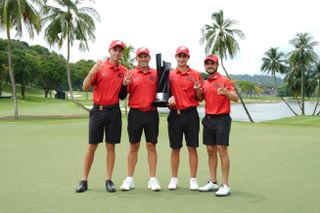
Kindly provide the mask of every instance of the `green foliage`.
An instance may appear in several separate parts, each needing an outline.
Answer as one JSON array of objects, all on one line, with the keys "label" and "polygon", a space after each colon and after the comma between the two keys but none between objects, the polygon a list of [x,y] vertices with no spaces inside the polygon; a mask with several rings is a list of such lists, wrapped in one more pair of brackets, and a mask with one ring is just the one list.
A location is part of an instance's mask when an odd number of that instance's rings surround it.
[{"label": "green foliage", "polygon": [[72,62],[70,65],[71,73],[73,81],[74,88],[78,90],[82,90],[82,85],[83,81],[92,67],[95,63],[95,61],[91,60],[81,60],[73,64]]},{"label": "green foliage", "polygon": [[226,59],[229,57],[232,59],[236,54],[240,50],[239,45],[236,39],[238,37],[243,40],[245,37],[242,31],[233,27],[238,23],[238,21],[229,19],[224,17],[224,13],[222,9],[217,12],[213,13],[211,17],[212,23],[209,25],[207,24],[201,29],[202,35],[200,42],[202,44],[206,42],[205,49],[205,53],[208,54],[210,53],[219,55],[221,60]]},{"label": "green foliage", "polygon": [[[42,89],[46,98],[54,90],[67,90],[66,75],[66,60],[63,56],[58,54],[55,52],[51,52],[45,47],[39,45],[29,46],[28,43],[17,40],[13,40],[13,64],[15,71],[16,80],[19,85],[31,85]],[[92,60],[82,60],[71,64],[71,73],[74,85],[77,90],[81,90],[83,80],[95,62]],[[8,64],[6,40],[0,38],[0,91],[2,91],[2,85],[9,79],[8,72]],[[21,91],[24,86],[18,87]]]},{"label": "green foliage", "polygon": [[[269,87],[274,87],[274,81],[272,77],[265,75],[254,75],[242,74],[238,75],[230,74],[230,77],[234,80],[240,80],[249,81],[255,83],[257,86],[262,87],[271,88]],[[283,83],[283,79],[279,77],[276,77],[278,85],[282,85]]]},{"label": "green foliage", "polygon": [[250,96],[259,95],[262,91],[262,89],[256,86],[255,83],[248,81],[241,80],[238,80],[234,81],[234,83],[235,85],[241,93],[242,94],[246,96]]}]

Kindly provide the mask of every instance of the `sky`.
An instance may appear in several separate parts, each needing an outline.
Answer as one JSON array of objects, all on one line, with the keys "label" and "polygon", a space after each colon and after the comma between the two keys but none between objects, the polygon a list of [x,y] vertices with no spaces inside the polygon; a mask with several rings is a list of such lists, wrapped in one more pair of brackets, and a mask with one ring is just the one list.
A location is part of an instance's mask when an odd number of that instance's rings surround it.
[{"label": "sky", "polygon": [[[146,47],[151,51],[151,58],[150,67],[156,67],[156,54],[161,52],[162,60],[171,63],[172,67],[176,68],[175,52],[178,46],[187,46],[190,51],[190,58],[188,63],[191,68],[204,72],[203,61],[205,57],[205,46],[199,43],[201,36],[201,28],[206,24],[211,24],[211,14],[223,9],[225,18],[237,20],[238,24],[233,27],[240,30],[246,35],[244,40],[237,38],[240,49],[235,58],[224,62],[226,68],[230,74],[262,74],[260,70],[261,64],[261,59],[266,51],[272,47],[277,47],[286,54],[294,49],[289,43],[298,33],[308,32],[316,41],[320,42],[320,15],[317,4],[317,0],[292,1],[286,0],[222,0],[160,0],[156,1],[150,0],[95,0],[95,4],[82,4],[82,6],[89,6],[95,8],[100,16],[100,22],[96,22],[96,40],[89,43],[89,51],[81,53],[78,49],[78,43],[75,43],[71,50],[71,62],[75,62],[81,59],[91,59],[95,61],[108,56],[108,48],[112,40],[118,39],[135,48]],[[47,47],[51,50],[66,56],[66,48],[50,47],[43,38],[43,34],[36,36],[34,40],[29,40],[26,31],[20,40],[27,41],[30,45],[39,44]],[[6,38],[5,32],[0,32],[1,38]],[[320,46],[315,49],[320,57]]]}]

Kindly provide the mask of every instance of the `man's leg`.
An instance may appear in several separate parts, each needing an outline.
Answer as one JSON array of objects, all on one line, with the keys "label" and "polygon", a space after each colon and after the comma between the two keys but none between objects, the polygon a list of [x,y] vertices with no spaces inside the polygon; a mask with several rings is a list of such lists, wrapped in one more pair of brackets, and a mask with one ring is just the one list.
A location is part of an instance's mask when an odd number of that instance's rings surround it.
[{"label": "man's leg", "polygon": [[189,158],[189,162],[191,178],[196,178],[198,165],[198,159],[197,148],[193,147],[189,147],[188,145]]},{"label": "man's leg", "polygon": [[171,154],[171,169],[172,177],[177,177],[178,173],[178,169],[180,160],[180,148],[176,148],[178,149],[172,149]]},{"label": "man's leg", "polygon": [[88,178],[89,173],[94,159],[95,152],[98,146],[98,144],[88,144],[88,147],[85,156],[83,168],[83,173],[82,180],[87,180]]},{"label": "man's leg", "polygon": [[112,180],[113,171],[114,167],[115,157],[115,144],[106,143],[106,148],[107,152],[106,159],[106,180]]},{"label": "man's leg", "polygon": [[84,192],[88,190],[88,181],[87,183],[89,173],[93,162],[96,149],[98,145],[99,144],[89,144],[85,155],[83,167],[83,174],[82,179],[79,183],[79,184],[76,189],[76,192],[79,193]]},{"label": "man's leg", "polygon": [[217,179],[216,177],[217,167],[217,146],[209,145],[207,145],[208,161],[210,175],[210,179],[212,183],[215,183]]},{"label": "man's leg", "polygon": [[128,165],[128,177],[133,177],[133,176],[135,169],[138,158],[138,153],[140,145],[140,143],[130,143],[130,149],[128,155],[127,161]]},{"label": "man's leg", "polygon": [[228,180],[230,167],[230,163],[229,159],[227,146],[218,145],[217,147],[221,161],[222,175],[222,183],[226,185],[228,185]]},{"label": "man's leg", "polygon": [[151,143],[147,142],[146,144],[148,153],[148,157],[149,171],[150,177],[155,177],[156,175],[157,158],[156,145],[156,144]]}]

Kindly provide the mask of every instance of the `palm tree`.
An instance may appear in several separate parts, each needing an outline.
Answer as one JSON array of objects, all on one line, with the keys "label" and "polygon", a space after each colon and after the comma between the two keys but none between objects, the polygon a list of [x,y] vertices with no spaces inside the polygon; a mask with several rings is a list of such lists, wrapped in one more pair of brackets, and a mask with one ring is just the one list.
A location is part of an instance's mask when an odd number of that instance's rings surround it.
[{"label": "palm tree", "polygon": [[[316,113],[317,108],[319,104],[320,94],[320,61],[318,61],[315,65],[312,70],[311,77],[315,82],[316,80],[317,84],[316,88],[318,89],[317,94],[317,100],[316,105],[315,107],[312,115],[315,115]],[[320,110],[317,114],[318,115],[320,114]]]},{"label": "palm tree", "polygon": [[23,31],[23,25],[28,32],[31,39],[34,37],[34,31],[39,32],[41,28],[40,18],[38,13],[34,6],[27,0],[0,0],[0,23],[1,27],[5,30],[7,35],[8,49],[8,57],[9,71],[10,79],[12,87],[12,95],[14,107],[14,115],[15,119],[19,119],[18,106],[17,96],[16,91],[16,85],[13,67],[12,60],[12,49],[10,29],[15,29],[18,37],[22,36]]},{"label": "palm tree", "polygon": [[305,85],[304,84],[305,79],[304,81],[305,72],[308,72],[310,69],[312,64],[316,62],[318,57],[313,48],[317,45],[318,45],[318,42],[314,41],[313,42],[313,37],[307,33],[300,33],[296,34],[295,38],[289,41],[289,44],[293,45],[295,49],[288,54],[289,65],[291,66],[293,70],[300,73],[300,91],[301,101],[300,103],[301,115],[305,115],[304,102],[305,93],[304,89]]},{"label": "palm tree", "polygon": [[[133,69],[135,67],[134,62],[135,60],[131,55],[135,50],[133,46],[129,45],[129,46],[126,45],[124,49],[124,52],[122,57],[120,61],[120,65],[121,64],[124,66],[129,70]],[[128,111],[127,106],[127,97],[124,101],[125,112],[126,116]]]},{"label": "palm tree", "polygon": [[[233,29],[233,25],[239,23],[235,20],[231,20],[227,18],[225,20],[223,10],[219,10],[218,12],[212,14],[211,18],[213,22],[210,26],[206,24],[201,30],[202,32],[202,36],[200,40],[200,44],[206,42],[205,49],[206,54],[210,53],[219,55],[221,60],[221,64],[228,78],[231,79],[227,71],[224,66],[223,61],[225,58],[227,61],[228,55],[232,60],[236,54],[240,49],[235,37],[239,37],[240,39],[244,39],[245,37],[242,31],[237,29]],[[236,92],[249,118],[250,122],[254,122],[252,119],[250,114],[246,107],[245,103],[243,102],[242,98],[237,89],[236,88]]]},{"label": "palm tree", "polygon": [[[270,73],[274,80],[275,84],[276,91],[278,94],[278,87],[276,77],[276,73],[285,73],[286,69],[285,63],[286,63],[285,59],[284,58],[284,53],[278,51],[278,48],[271,48],[263,55],[265,55],[262,59],[261,71],[269,74]],[[293,114],[297,116],[297,114],[291,107],[283,97],[282,95],[279,95],[280,97],[293,113]]]},{"label": "palm tree", "polygon": [[55,45],[57,44],[60,49],[66,40],[67,44],[67,60],[66,64],[67,70],[67,77],[68,85],[72,101],[86,110],[89,111],[86,107],[77,101],[75,99],[73,95],[70,66],[69,64],[70,56],[70,48],[76,40],[79,42],[79,49],[82,51],[89,50],[88,41],[91,40],[95,41],[95,37],[94,33],[95,29],[95,24],[94,19],[99,21],[100,19],[99,15],[96,10],[90,7],[78,7],[82,0],[55,0],[55,3],[60,7],[56,7],[48,5],[44,5],[42,12],[44,16],[43,20],[44,24],[48,24],[45,30],[45,38],[50,45]]}]

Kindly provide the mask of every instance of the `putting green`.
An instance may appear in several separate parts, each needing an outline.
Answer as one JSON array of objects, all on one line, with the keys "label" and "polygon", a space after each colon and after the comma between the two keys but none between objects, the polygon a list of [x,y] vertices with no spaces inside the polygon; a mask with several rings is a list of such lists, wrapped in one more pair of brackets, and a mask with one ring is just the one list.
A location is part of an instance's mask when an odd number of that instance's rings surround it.
[{"label": "putting green", "polygon": [[[0,121],[0,162],[1,168],[0,205],[0,212],[42,212],[128,212],[132,213],[145,212],[241,212],[291,212],[317,212],[320,208],[318,191],[320,183],[320,164],[319,155],[320,145],[319,141],[320,135],[319,126],[283,125],[280,121],[276,124],[255,124],[234,122],[232,127],[230,152],[231,164],[230,184],[232,191],[232,195],[225,198],[215,197],[213,193],[190,192],[188,188],[189,174],[188,160],[186,146],[181,151],[181,161],[179,171],[179,188],[176,192],[167,190],[167,186],[170,176],[170,152],[166,127],[166,118],[162,116],[158,148],[158,167],[157,176],[163,189],[159,192],[152,192],[147,189],[148,173],[148,166],[145,145],[141,145],[138,162],[134,177],[136,189],[128,192],[107,193],[104,189],[105,165],[105,149],[103,144],[99,145],[89,179],[89,191],[81,194],[74,193],[77,183],[81,177],[83,158],[87,144],[88,119]],[[129,148],[126,130],[126,119],[124,115],[122,142],[116,148],[117,156],[113,179],[118,190],[126,174],[127,167],[126,156]],[[207,154],[204,145],[199,145],[199,158],[198,181],[201,186],[208,180]]]}]

